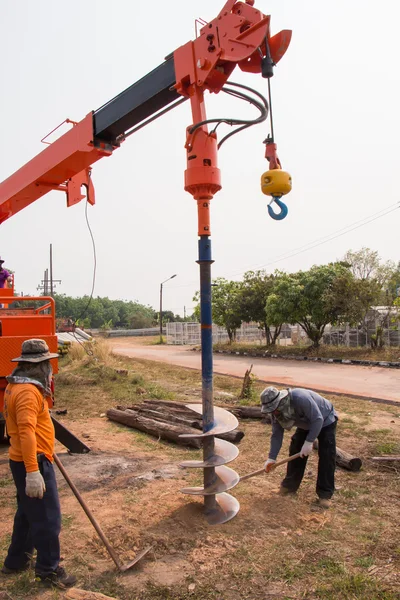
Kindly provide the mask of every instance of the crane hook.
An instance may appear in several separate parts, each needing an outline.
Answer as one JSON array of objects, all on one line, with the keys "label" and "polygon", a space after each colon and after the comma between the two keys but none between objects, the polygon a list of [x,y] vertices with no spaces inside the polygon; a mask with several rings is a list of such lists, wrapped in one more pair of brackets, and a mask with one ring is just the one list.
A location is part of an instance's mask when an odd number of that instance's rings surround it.
[{"label": "crane hook", "polygon": [[[278,196],[272,196],[272,198],[271,202],[267,205],[268,212],[271,218],[275,220],[282,220],[287,216],[288,212],[288,208],[285,203],[284,203],[280,200]],[[274,201],[282,211],[279,213],[275,213],[271,205]]]}]

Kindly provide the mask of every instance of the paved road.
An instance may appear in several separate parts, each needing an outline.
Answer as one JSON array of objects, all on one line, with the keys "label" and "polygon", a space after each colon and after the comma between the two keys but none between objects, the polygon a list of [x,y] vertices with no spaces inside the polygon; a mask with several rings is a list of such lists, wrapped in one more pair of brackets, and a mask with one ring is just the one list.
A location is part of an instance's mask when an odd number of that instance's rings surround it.
[{"label": "paved road", "polygon": [[[400,402],[400,370],[384,368],[334,364],[313,363],[274,359],[268,359],[215,354],[214,359],[214,373],[242,377],[251,363],[253,364],[253,373],[261,380],[272,384],[313,388],[321,392],[365,398]],[[110,340],[116,352],[127,356],[162,362],[200,370],[200,353],[189,350],[187,346],[171,346],[141,345],[138,341],[127,338]]]}]

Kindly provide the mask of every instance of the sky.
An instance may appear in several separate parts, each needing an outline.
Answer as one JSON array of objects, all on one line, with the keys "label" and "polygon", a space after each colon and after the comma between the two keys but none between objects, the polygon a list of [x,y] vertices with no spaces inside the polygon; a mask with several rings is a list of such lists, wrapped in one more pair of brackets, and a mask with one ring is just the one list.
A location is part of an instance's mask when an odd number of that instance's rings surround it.
[{"label": "sky", "polygon": [[[398,234],[400,223],[398,180],[400,117],[399,21],[400,5],[396,0],[338,0],[328,3],[317,0],[256,0],[256,7],[270,16],[272,33],[291,28],[294,34],[288,51],[276,68],[272,84],[275,136],[282,165],[293,177],[293,190],[285,199],[290,211],[285,221],[273,221],[265,210],[269,199],[260,192],[260,177],[268,168],[262,143],[269,131],[266,122],[234,137],[221,147],[219,158],[223,187],[211,202],[213,257],[213,276],[239,280],[246,270],[259,268],[295,271],[341,258],[347,250],[366,246],[378,251],[383,259],[399,261]],[[126,0],[37,0],[1,0],[0,18],[2,149],[0,182],[45,148],[39,140],[67,117],[79,121],[163,62],[165,56],[195,36],[194,19],[212,20],[219,13],[224,0],[134,2]],[[174,274],[178,276],[163,286],[163,309],[190,315],[198,284],[196,203],[183,188],[185,130],[192,121],[187,102],[130,137],[112,156],[95,163],[92,175],[96,191],[96,206],[87,210],[96,245],[97,263],[95,295],[140,302],[157,308],[160,283]],[[53,244],[54,278],[62,280],[56,291],[75,297],[91,293],[93,272],[93,249],[85,218],[85,202],[67,210],[64,193],[52,192],[0,225],[0,255],[16,274],[16,289],[34,295],[49,263],[49,245]],[[221,94],[207,97],[208,116],[251,117],[256,111],[246,104]],[[230,80],[250,85],[266,95],[268,86],[261,75],[245,74],[236,69]]]}]

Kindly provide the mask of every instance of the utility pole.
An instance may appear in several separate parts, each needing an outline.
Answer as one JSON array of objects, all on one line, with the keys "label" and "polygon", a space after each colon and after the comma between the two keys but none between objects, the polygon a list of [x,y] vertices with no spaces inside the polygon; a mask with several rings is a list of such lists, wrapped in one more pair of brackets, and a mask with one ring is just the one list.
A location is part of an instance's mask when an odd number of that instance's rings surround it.
[{"label": "utility pole", "polygon": [[44,274],[44,278],[41,283],[37,288],[38,290],[42,290],[45,297],[49,295],[54,299],[55,283],[61,284],[61,280],[53,280],[53,257],[52,244],[50,244],[50,273],[49,269],[45,269]]},{"label": "utility pole", "polygon": [[160,306],[159,317],[160,337],[160,344],[164,343],[163,342],[162,331],[162,302],[163,284],[172,279],[174,278],[178,275],[174,274],[169,278],[161,283],[160,286]]},{"label": "utility pole", "polygon": [[50,294],[52,298],[54,297],[53,278],[53,259],[52,248],[52,244],[50,244]]}]

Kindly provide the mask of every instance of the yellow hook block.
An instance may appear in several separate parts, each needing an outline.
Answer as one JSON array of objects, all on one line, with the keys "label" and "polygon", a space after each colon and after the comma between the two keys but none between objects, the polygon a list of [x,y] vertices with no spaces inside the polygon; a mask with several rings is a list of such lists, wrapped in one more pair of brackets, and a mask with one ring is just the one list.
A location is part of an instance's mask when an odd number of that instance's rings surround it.
[{"label": "yellow hook block", "polygon": [[277,196],[279,197],[285,195],[291,191],[292,187],[292,179],[289,173],[280,169],[275,169],[265,172],[261,177],[261,189],[263,193],[268,196]]}]

